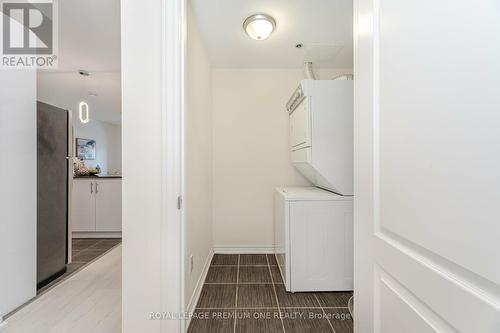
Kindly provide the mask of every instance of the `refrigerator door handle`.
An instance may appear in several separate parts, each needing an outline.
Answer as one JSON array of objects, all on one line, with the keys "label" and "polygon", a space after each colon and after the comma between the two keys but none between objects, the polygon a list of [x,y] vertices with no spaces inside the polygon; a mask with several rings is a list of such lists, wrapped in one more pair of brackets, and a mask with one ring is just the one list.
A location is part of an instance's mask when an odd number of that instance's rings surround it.
[{"label": "refrigerator door handle", "polygon": [[98,192],[98,184],[96,181],[96,185],[95,183],[96,186],[95,191],[96,195]]},{"label": "refrigerator door handle", "polygon": [[91,195],[93,192],[93,183],[92,182],[90,183],[91,187],[90,185],[91,191]]}]

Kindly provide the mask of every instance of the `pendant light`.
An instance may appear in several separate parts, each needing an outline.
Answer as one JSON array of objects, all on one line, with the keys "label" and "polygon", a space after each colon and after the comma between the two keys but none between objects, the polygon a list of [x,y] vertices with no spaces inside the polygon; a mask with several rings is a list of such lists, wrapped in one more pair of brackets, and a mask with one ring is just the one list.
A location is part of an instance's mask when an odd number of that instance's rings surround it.
[{"label": "pendant light", "polygon": [[[87,102],[83,100],[79,104],[79,118],[80,122],[85,124],[89,122],[90,120],[90,111],[89,106]],[[83,85],[84,87],[83,91],[87,91],[86,86],[87,81],[89,76],[90,76],[90,72],[89,72],[85,70],[78,70],[79,75],[81,75],[84,79],[85,80]]]},{"label": "pendant light", "polygon": [[89,107],[87,102],[83,101],[82,100],[79,104],[79,118],[80,122],[84,123],[84,124],[88,123],[90,119],[89,114]]}]

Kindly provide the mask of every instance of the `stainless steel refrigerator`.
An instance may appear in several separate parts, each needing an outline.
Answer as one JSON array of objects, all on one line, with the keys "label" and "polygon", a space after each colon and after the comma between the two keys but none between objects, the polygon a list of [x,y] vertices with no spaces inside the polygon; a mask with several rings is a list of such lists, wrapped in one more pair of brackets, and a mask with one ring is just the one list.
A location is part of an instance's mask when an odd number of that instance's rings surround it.
[{"label": "stainless steel refrigerator", "polygon": [[70,139],[70,111],[37,101],[37,288],[41,288],[65,273],[68,260],[68,225],[69,215],[68,211],[69,193],[69,159],[71,146]]}]

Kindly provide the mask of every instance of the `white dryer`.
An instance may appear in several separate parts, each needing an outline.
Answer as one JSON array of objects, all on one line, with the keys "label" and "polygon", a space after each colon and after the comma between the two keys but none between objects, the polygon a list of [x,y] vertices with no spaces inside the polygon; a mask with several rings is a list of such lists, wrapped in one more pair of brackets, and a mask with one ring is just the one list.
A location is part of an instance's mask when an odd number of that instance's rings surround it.
[{"label": "white dryer", "polygon": [[291,163],[316,186],[344,195],[353,195],[353,81],[345,80],[302,80],[299,86],[287,104],[287,110],[289,114]]}]

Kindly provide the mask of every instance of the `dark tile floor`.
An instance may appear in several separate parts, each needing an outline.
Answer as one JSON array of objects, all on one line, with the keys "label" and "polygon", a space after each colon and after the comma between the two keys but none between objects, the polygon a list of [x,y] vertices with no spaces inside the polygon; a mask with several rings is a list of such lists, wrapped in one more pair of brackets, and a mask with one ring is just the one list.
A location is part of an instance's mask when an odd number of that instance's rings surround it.
[{"label": "dark tile floor", "polygon": [[296,333],[320,333],[324,332],[345,333],[353,333],[353,321],[346,305],[353,292],[303,293],[286,293],[274,255],[257,254],[253,255],[245,254],[238,255],[216,254],[213,259],[198,303],[189,328],[189,333],[244,333],[273,333],[277,332]]},{"label": "dark tile floor", "polygon": [[81,238],[76,238],[72,240],[72,263],[68,265],[66,273],[60,277],[37,291],[37,294],[40,294],[59,283],[91,262],[104,254],[114,247],[121,243],[121,239],[109,238],[96,238],[92,239],[88,238],[85,239]]}]

